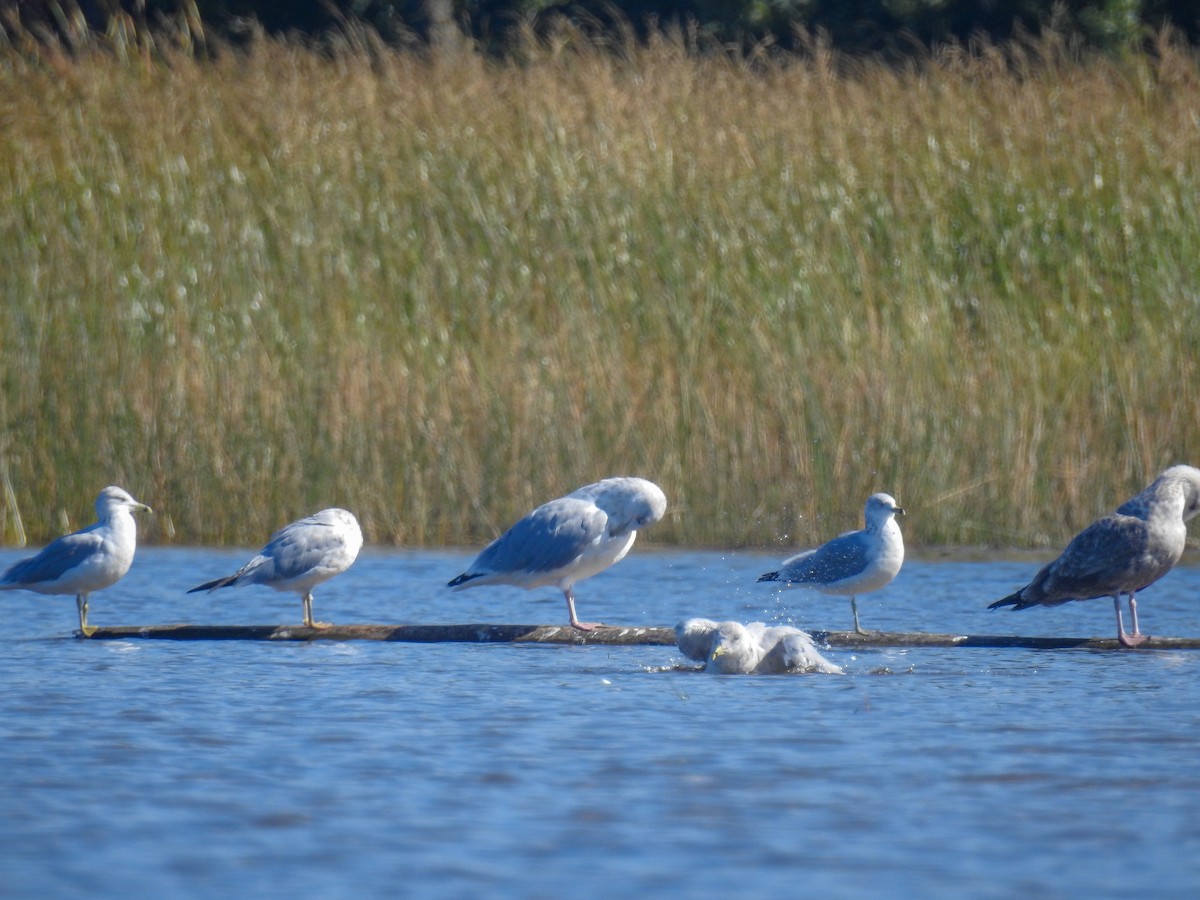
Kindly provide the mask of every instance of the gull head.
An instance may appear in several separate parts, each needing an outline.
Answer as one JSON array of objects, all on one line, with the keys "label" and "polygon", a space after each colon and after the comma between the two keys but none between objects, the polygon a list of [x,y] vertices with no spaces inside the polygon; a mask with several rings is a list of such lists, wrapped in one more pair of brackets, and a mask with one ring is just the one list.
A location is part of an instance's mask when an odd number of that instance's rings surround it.
[{"label": "gull head", "polygon": [[95,510],[99,521],[108,521],[115,514],[122,510],[154,512],[149,506],[138,501],[122,488],[110,485],[102,489],[95,502]]},{"label": "gull head", "polygon": [[634,531],[660,521],[665,514],[667,501],[664,493],[658,485],[645,479],[634,477],[618,477],[607,479],[577,491],[575,496],[586,496],[608,514],[610,523],[609,532],[614,536]]},{"label": "gull head", "polygon": [[1186,522],[1200,514],[1200,469],[1186,465],[1177,465],[1164,470],[1159,480],[1169,479],[1179,484],[1183,497],[1182,519]]},{"label": "gull head", "polygon": [[904,509],[898,506],[895,500],[891,495],[884,493],[877,493],[870,496],[866,501],[864,513],[865,520],[868,526],[875,524],[881,526],[894,516],[903,516],[905,513]]}]

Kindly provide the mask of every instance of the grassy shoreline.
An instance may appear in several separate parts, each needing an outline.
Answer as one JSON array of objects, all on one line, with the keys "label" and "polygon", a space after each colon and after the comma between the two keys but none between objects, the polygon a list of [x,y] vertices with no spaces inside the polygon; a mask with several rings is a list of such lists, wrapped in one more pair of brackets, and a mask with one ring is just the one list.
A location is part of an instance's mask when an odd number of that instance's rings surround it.
[{"label": "grassy shoreline", "polygon": [[764,547],[805,545],[858,525],[867,494],[887,489],[910,511],[904,532],[912,545],[1054,545],[1176,462],[1198,463],[1200,353],[1200,65],[1192,53],[1165,44],[1154,57],[1076,62],[1048,56],[1031,67],[1002,64],[998,54],[950,55],[904,71],[818,59],[765,68],[690,55],[667,40],[614,57],[582,47],[501,64],[464,56],[452,65],[379,49],[331,57],[265,40],[245,54],[211,61],[0,56],[0,474],[13,488],[0,502],[0,542],[43,540],[87,520],[98,488],[116,481],[162,512],[145,531],[152,542],[254,544],[280,524],[329,504],[354,509],[373,543],[477,545],[537,503],[607,474],[639,474],[662,483],[674,511],[645,538],[660,544]]}]

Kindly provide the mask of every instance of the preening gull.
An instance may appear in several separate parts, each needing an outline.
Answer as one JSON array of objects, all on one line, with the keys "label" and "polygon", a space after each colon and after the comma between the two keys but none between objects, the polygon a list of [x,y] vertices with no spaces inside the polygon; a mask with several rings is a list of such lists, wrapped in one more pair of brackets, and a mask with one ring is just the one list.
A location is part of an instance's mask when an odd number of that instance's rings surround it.
[{"label": "preening gull", "polygon": [[363,544],[362,532],[354,515],[344,509],[330,508],[294,522],[275,532],[260,553],[232,575],[211,581],[192,589],[187,593],[246,585],[266,585],[278,591],[297,593],[302,596],[304,625],[318,628],[326,623],[314,623],[312,611],[313,588],[347,570],[354,562]]},{"label": "preening gull", "polygon": [[[1200,469],[1179,464],[1164,470],[1152,484],[1110,514],[1098,519],[1072,539],[1060,556],[1040,570],[1030,583],[1014,593],[989,605],[989,610],[1008,605],[1019,611],[1037,605],[1053,606],[1072,601],[1112,596],[1116,614],[1118,642],[1128,647],[1144,642],[1138,623],[1135,594],[1167,574],[1181,557],[1186,541],[1186,522],[1200,513]],[[1125,632],[1120,601],[1122,593],[1128,597],[1133,634]]]},{"label": "preening gull", "polygon": [[707,662],[710,655],[715,634],[720,623],[710,619],[694,617],[680,621],[675,627],[676,643],[679,650],[689,659],[700,662]]},{"label": "preening gull", "polygon": [[705,662],[705,671],[720,674],[766,674],[818,672],[828,674],[842,674],[841,668],[822,657],[808,633],[794,627],[781,625],[771,626],[758,622],[745,625],[732,621],[718,623],[705,619],[687,619],[676,625],[677,646],[689,658]]},{"label": "preening gull", "polygon": [[638,529],[657,523],[664,515],[667,501],[662,490],[649,480],[633,477],[612,477],[580,488],[572,493],[537,507],[484,549],[465,571],[447,584],[456,590],[495,583],[527,588],[553,586],[564,592],[571,626],[583,630],[593,629],[597,623],[580,622],[575,612],[573,585],[606,569],[622,559],[634,543]]},{"label": "preening gull", "polygon": [[811,588],[827,594],[850,596],[855,632],[862,634],[855,595],[880,589],[890,583],[900,570],[904,557],[903,537],[894,517],[905,513],[887,493],[875,493],[865,503],[865,527],[862,531],[847,532],[815,549],[803,552],[784,561],[779,570],[762,575],[757,581],[779,581]]},{"label": "preening gull", "polygon": [[45,594],[75,594],[81,632],[88,637],[97,630],[87,624],[89,594],[110,586],[123,577],[130,568],[136,549],[136,522],[132,514],[136,509],[151,512],[150,507],[136,500],[121,487],[108,486],[101,491],[95,502],[97,521],[84,529],[58,538],[32,557],[16,562],[0,576],[0,590],[23,589]]}]

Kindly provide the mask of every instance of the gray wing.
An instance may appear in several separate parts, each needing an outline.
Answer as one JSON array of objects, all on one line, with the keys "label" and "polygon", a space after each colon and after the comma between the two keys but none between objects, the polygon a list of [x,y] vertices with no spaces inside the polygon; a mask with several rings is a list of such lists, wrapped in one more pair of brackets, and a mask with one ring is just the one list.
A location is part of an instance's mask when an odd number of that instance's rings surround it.
[{"label": "gray wing", "polygon": [[482,551],[466,574],[484,574],[504,572],[550,572],[568,565],[604,533],[608,517],[591,502],[567,497],[544,504],[522,519]]},{"label": "gray wing", "polygon": [[849,532],[834,539],[814,550],[800,554],[785,561],[779,570],[778,580],[792,583],[829,584],[860,574],[869,564],[867,535],[863,532]]},{"label": "gray wing", "polygon": [[301,577],[324,564],[330,554],[339,551],[345,544],[344,537],[336,524],[326,519],[311,516],[288,525],[276,532],[261,552],[238,573],[248,580],[271,580],[286,581]]},{"label": "gray wing", "polygon": [[100,550],[103,544],[103,538],[87,530],[60,537],[45,547],[35,556],[16,562],[0,578],[0,583],[15,585],[35,584],[52,582]]}]

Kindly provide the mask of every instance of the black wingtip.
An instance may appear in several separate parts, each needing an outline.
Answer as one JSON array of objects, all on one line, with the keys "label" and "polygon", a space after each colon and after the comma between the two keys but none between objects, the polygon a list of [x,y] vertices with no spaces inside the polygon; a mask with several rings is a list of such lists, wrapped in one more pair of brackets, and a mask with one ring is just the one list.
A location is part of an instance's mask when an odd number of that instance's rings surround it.
[{"label": "black wingtip", "polygon": [[987,605],[989,610],[996,609],[1007,606],[1012,606],[1016,609],[1019,609],[1020,597],[1019,592]]},{"label": "black wingtip", "polygon": [[776,571],[763,574],[757,580],[757,582],[772,581],[777,581],[779,573]]},{"label": "black wingtip", "polygon": [[463,573],[447,583],[447,587],[457,587],[477,577],[481,577],[481,573]]},{"label": "black wingtip", "polygon": [[235,580],[236,576],[230,576],[217,579],[198,586],[187,591],[188,594],[204,591],[209,591],[229,585]]}]

